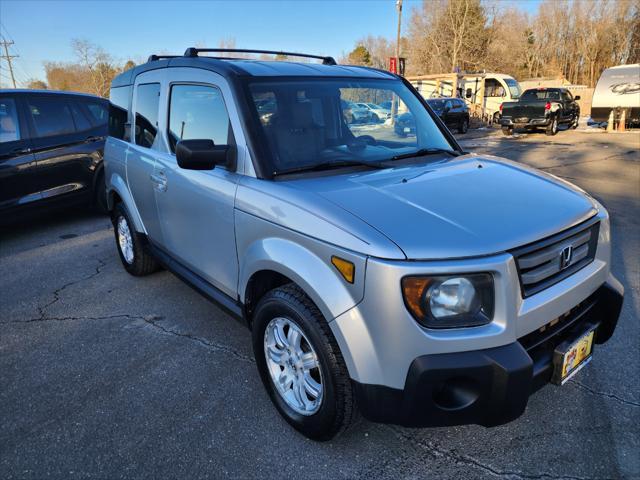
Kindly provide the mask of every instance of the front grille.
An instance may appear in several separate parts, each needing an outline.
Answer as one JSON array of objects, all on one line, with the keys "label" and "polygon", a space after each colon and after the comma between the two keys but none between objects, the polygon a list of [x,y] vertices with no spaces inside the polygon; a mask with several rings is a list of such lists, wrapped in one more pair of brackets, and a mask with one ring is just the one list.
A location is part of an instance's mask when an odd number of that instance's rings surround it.
[{"label": "front grille", "polygon": [[597,247],[599,228],[599,221],[596,217],[566,231],[511,251],[515,259],[519,275],[523,299],[533,295],[561,281],[584,267],[594,260]]}]

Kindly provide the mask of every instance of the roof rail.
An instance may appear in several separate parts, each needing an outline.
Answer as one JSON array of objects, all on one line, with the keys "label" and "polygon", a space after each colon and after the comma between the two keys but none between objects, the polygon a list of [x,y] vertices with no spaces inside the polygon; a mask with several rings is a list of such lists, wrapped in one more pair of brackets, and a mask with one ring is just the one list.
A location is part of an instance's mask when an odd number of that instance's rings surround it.
[{"label": "roof rail", "polygon": [[162,59],[175,58],[179,56],[175,55],[159,55],[153,54],[148,57],[147,62],[157,61]]},{"label": "roof rail", "polygon": [[201,48],[191,47],[186,49],[184,56],[187,57],[197,57],[200,52],[232,53],[245,53],[268,54],[299,57],[310,58],[322,60],[322,65],[337,65],[337,63],[333,57],[329,56],[323,56],[299,53],[265,50],[241,49],[211,48]]}]

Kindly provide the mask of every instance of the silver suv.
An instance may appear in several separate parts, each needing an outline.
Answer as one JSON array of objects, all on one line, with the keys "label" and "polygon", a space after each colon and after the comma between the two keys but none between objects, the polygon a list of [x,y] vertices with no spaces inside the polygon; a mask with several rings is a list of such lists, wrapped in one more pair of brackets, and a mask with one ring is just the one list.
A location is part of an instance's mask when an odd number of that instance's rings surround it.
[{"label": "silver suv", "polygon": [[[532,393],[547,383],[563,384],[589,361],[595,344],[606,342],[615,330],[624,290],[610,271],[610,225],[606,209],[582,190],[553,176],[502,159],[463,152],[443,123],[407,81],[386,71],[336,65],[331,57],[318,57],[322,63],[272,62],[202,56],[219,50],[189,48],[182,57],[150,57],[149,61],[114,78],[111,91],[110,133],[105,150],[108,197],[119,255],[126,270],[133,275],[149,275],[162,265],[247,324],[252,334],[255,358],[263,382],[276,408],[291,425],[312,439],[330,439],[349,425],[358,410],[369,420],[412,426],[439,426],[475,423],[493,427],[521,416]],[[381,104],[392,101],[394,116],[377,123],[349,122],[346,110],[351,103]],[[395,121],[402,115],[412,117],[412,124],[399,132]]]}]

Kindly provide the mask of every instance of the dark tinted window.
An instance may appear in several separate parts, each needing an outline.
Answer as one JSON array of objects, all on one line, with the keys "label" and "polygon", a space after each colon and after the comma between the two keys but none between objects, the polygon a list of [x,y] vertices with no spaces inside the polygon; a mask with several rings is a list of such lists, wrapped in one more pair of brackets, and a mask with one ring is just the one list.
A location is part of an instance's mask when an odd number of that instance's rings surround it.
[{"label": "dark tinted window", "polygon": [[33,121],[37,137],[45,137],[73,133],[74,131],[74,125],[70,108],[66,100],[61,98],[30,97],[27,100],[29,112]]},{"label": "dark tinted window", "polygon": [[228,114],[220,90],[214,87],[191,85],[174,85],[171,90],[169,121],[169,137],[172,150],[176,149],[175,145],[179,140],[198,139],[211,139],[217,145],[234,145],[234,141]]},{"label": "dark tinted window", "polygon": [[522,95],[522,100],[526,101],[528,100],[532,101],[539,100],[559,100],[560,96],[559,91],[555,90],[539,90],[526,90]]},{"label": "dark tinted window", "polygon": [[160,83],[151,83],[149,84],[142,84],[137,87],[135,123],[135,144],[149,148],[152,146],[157,133],[159,102]]},{"label": "dark tinted window", "polygon": [[93,125],[103,125],[107,123],[108,117],[108,113],[105,103],[89,101],[85,103],[86,106],[91,118],[90,119]]},{"label": "dark tinted window", "polygon": [[69,105],[70,106],[73,118],[75,124],[76,130],[80,131],[84,131],[92,128],[92,126],[78,104],[72,101]]},{"label": "dark tinted window", "polygon": [[109,119],[109,135],[113,137],[129,141],[129,133],[125,127],[128,121],[128,115],[129,101],[131,93],[131,86],[120,87],[112,88],[110,94]]},{"label": "dark tinted window", "polygon": [[11,98],[0,98],[0,143],[15,141],[20,140],[20,128],[18,118],[17,106],[15,100]]}]

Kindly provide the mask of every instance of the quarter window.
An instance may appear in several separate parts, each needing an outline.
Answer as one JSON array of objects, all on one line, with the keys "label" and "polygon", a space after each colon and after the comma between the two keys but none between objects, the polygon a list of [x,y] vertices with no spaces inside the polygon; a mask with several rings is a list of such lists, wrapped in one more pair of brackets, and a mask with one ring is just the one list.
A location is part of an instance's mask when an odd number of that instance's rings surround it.
[{"label": "quarter window", "polygon": [[32,119],[38,137],[47,137],[57,135],[69,134],[74,132],[74,126],[71,111],[66,101],[60,99],[32,97],[28,99],[28,109]]},{"label": "quarter window", "polygon": [[0,99],[0,143],[15,141],[20,140],[20,131],[17,108],[15,100],[11,98]]},{"label": "quarter window", "polygon": [[[228,113],[220,90],[216,87],[196,85],[174,85],[171,89],[168,136],[171,149],[175,153],[175,146],[180,140],[201,139],[211,139],[215,145],[231,145],[235,144]],[[265,111],[271,111],[267,105]]]},{"label": "quarter window", "polygon": [[148,148],[151,147],[157,134],[160,85],[159,83],[151,83],[149,84],[142,84],[137,87],[135,125],[135,144]]},{"label": "quarter window", "polygon": [[129,104],[131,92],[131,85],[127,86],[112,88],[110,92],[109,119],[109,135],[122,140],[129,141],[130,139],[130,134],[127,127]]}]

